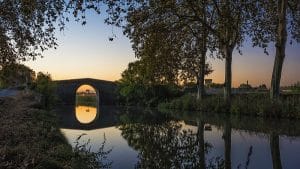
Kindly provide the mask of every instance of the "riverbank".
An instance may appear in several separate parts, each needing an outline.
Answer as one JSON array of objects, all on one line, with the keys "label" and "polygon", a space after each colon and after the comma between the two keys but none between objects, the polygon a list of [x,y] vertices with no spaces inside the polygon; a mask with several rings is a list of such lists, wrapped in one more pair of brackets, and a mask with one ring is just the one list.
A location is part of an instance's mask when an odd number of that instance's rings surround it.
[{"label": "riverbank", "polygon": [[0,103],[0,168],[46,168],[62,168],[66,169],[73,168],[91,168],[97,166],[105,167],[101,163],[96,161],[97,158],[101,159],[98,153],[92,153],[88,152],[88,148],[78,146],[77,149],[72,148],[67,142],[59,130],[58,121],[55,112],[47,111],[40,108],[41,107],[39,102],[40,97],[32,92],[28,93],[20,92],[17,96],[1,98]]},{"label": "riverbank", "polygon": [[97,97],[95,96],[78,96],[77,94],[76,99],[76,105],[89,106],[93,107],[97,107]]},{"label": "riverbank", "polygon": [[183,96],[164,103],[158,105],[159,110],[163,111],[168,110],[194,111],[209,113],[217,113],[232,114],[236,115],[257,117],[274,118],[279,118],[300,119],[300,95],[290,94],[292,95],[282,95],[279,100],[275,101],[271,101],[266,93],[260,93],[254,94],[244,94],[236,95],[232,96],[231,105],[228,106],[221,95],[208,96],[203,100],[197,100],[194,94],[188,94]]}]

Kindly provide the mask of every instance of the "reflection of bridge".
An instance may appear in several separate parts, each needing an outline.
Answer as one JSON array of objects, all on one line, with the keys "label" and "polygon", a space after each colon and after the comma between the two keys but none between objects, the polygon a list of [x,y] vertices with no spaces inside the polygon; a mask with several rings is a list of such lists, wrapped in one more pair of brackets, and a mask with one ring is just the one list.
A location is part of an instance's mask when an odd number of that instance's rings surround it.
[{"label": "reflection of bridge", "polygon": [[56,93],[58,97],[62,102],[63,104],[68,105],[75,105],[76,97],[76,92],[78,88],[82,85],[89,85],[93,87],[96,91],[98,97],[96,98],[99,100],[99,104],[102,105],[114,105],[116,102],[116,96],[115,92],[116,88],[116,83],[109,81],[95,79],[85,78],[83,79],[79,79],[63,80],[55,81],[56,85],[57,88]]},{"label": "reflection of bridge", "polygon": [[99,111],[98,118],[97,118],[92,122],[88,124],[82,124],[77,120],[75,112],[75,106],[60,106],[56,111],[58,112],[60,119],[60,127],[63,128],[68,129],[85,130],[89,130],[105,128],[116,126],[118,123],[118,119],[117,117],[120,112],[118,108],[113,106],[101,106]]},{"label": "reflection of bridge", "polygon": [[[232,118],[228,118],[228,116],[220,114],[211,115],[206,115],[204,114],[200,115],[194,112],[194,113],[181,114],[179,113],[173,113],[173,118],[174,118],[180,121],[183,121],[187,124],[193,126],[198,126],[197,122],[201,121],[205,123],[223,128],[229,122],[231,129],[263,134],[268,136],[271,132],[280,135],[299,137],[300,135],[300,121],[296,120],[290,120],[286,119],[280,120],[273,119],[265,120],[257,118],[246,117]],[[93,122],[89,124],[82,124],[76,119],[75,110],[75,106],[64,106],[56,110],[61,118],[61,128],[84,130],[90,130],[111,127],[120,125],[119,116],[124,114],[125,110],[119,107],[111,106],[101,106],[99,112],[99,117]],[[141,124],[150,123],[161,123],[162,121],[169,120],[164,118],[156,119],[159,118],[159,112],[157,117],[153,117],[156,111],[144,113],[142,113],[142,110],[132,110],[130,109],[126,116],[127,121],[124,123],[137,123]],[[134,115],[130,116],[131,113],[134,113]]]}]

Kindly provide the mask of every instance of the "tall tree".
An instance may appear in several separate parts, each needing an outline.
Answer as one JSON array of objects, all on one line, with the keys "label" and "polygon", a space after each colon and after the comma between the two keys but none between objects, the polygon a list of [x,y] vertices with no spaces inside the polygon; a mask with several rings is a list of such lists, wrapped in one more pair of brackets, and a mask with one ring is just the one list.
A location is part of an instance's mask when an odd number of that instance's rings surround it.
[{"label": "tall tree", "polygon": [[42,52],[47,49],[56,47],[57,46],[55,34],[55,30],[57,29],[63,30],[67,21],[69,21],[69,16],[73,15],[77,21],[81,21],[82,25],[86,23],[85,16],[85,11],[88,9],[93,9],[98,13],[100,12],[99,8],[100,0],[5,0],[0,2],[0,65],[2,65],[20,60],[34,59],[39,56],[42,56]]},{"label": "tall tree", "polygon": [[145,57],[141,59],[128,64],[128,68],[122,73],[122,78],[118,82],[118,91],[120,95],[119,99],[127,104],[154,106],[159,102],[164,101],[173,97],[180,95],[179,88],[175,82],[177,81],[176,72],[174,73],[173,69],[165,68],[164,64],[169,63],[161,61],[161,59],[167,59],[162,56],[156,59],[152,59]]},{"label": "tall tree", "polygon": [[[132,40],[134,50],[136,51],[137,57],[143,57],[147,55],[140,53],[143,53],[153,46],[158,44],[160,46],[156,50],[152,50],[150,57],[155,60],[158,57],[164,57],[169,55],[168,59],[163,60],[172,63],[170,64],[162,64],[168,67],[172,67],[174,71],[178,73],[180,80],[188,80],[192,81],[196,79],[198,90],[198,99],[202,98],[205,94],[204,89],[204,76],[212,71],[206,62],[206,54],[209,47],[210,34],[202,23],[196,20],[187,19],[186,16],[190,16],[195,11],[184,1],[169,1],[132,1],[128,2],[120,1],[109,2],[109,11],[111,17],[106,20],[108,24],[112,24],[120,26],[126,21],[123,26],[125,34]],[[202,7],[199,13],[204,20],[208,22],[212,15],[209,13],[208,6],[206,6],[207,1],[199,1],[199,5]],[[153,35],[157,36],[161,39],[159,44],[153,42],[157,42]],[[162,55],[161,48],[168,52],[168,55]]]},{"label": "tall tree", "polygon": [[251,2],[241,0],[239,1],[217,0],[213,0],[211,5],[216,14],[214,27],[208,25],[208,31],[209,29],[216,39],[217,43],[216,43],[219,55],[220,56],[225,59],[225,78],[224,97],[226,102],[230,103],[231,98],[232,78],[232,53],[235,48],[239,49],[244,39],[246,29],[248,14],[248,8]]},{"label": "tall tree", "polygon": [[[232,54],[234,49],[240,47],[244,39],[247,18],[249,16],[247,12],[250,2],[241,0],[237,1],[220,0],[202,1],[187,0],[185,1],[174,1],[170,0],[164,1],[126,1],[119,1],[109,2],[109,11],[111,17],[107,19],[107,23],[111,24],[120,25],[126,21],[125,28],[131,27],[134,32],[138,28],[144,30],[150,25],[160,22],[169,22],[165,25],[171,25],[172,30],[178,30],[177,34],[172,34],[172,37],[176,37],[185,30],[189,30],[188,34],[193,35],[194,41],[197,45],[198,57],[202,58],[200,66],[203,71],[200,71],[198,79],[200,86],[202,92],[204,80],[203,75],[205,60],[204,56],[206,53],[208,48],[217,53],[221,57],[225,59],[225,84],[224,97],[226,101],[230,102],[232,81]],[[133,16],[141,18],[141,22],[134,23],[129,20]],[[176,43],[184,40],[184,38],[176,42]],[[180,25],[179,28],[175,26],[173,25]],[[188,44],[193,44],[190,40]]]},{"label": "tall tree", "polygon": [[255,11],[253,9],[251,26],[249,31],[253,41],[253,45],[256,46],[262,47],[267,54],[267,48],[270,43],[275,44],[275,58],[271,80],[270,99],[278,99],[280,92],[280,85],[282,70],[283,65],[285,57],[285,52],[288,35],[290,35],[291,41],[294,40],[299,43],[300,41],[300,4],[299,0],[271,0],[267,1],[257,1]]}]

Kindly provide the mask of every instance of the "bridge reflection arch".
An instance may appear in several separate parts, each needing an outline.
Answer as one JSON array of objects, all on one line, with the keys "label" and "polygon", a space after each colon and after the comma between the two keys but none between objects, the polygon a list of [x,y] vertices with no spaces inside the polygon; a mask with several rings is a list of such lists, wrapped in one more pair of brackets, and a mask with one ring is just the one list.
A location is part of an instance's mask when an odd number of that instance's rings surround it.
[{"label": "bridge reflection arch", "polygon": [[83,84],[83,85],[78,86],[75,94],[76,98],[75,99],[76,102],[74,108],[75,116],[77,121],[82,124],[90,124],[97,120],[99,118],[100,112],[100,97],[99,99],[100,92],[99,90],[91,85],[87,84]]}]

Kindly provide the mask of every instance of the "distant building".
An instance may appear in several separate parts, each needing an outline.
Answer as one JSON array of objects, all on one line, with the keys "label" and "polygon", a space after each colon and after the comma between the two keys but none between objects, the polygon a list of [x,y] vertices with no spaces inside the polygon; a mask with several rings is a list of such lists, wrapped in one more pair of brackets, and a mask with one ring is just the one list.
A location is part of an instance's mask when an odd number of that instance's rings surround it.
[{"label": "distant building", "polygon": [[240,84],[239,89],[251,89],[252,87],[248,82],[247,80],[246,84],[244,83]]},{"label": "distant building", "polygon": [[205,86],[210,87],[213,82],[213,80],[211,79],[205,79],[204,83],[205,81]]}]

